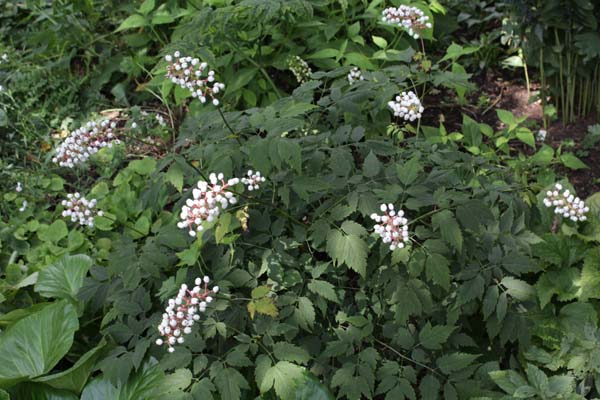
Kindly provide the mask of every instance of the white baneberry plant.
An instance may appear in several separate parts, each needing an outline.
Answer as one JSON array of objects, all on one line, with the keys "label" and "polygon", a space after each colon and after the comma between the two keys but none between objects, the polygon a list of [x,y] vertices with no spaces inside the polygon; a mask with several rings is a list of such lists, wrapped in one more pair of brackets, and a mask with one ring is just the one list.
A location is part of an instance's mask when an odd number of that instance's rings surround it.
[{"label": "white baneberry plant", "polygon": [[117,121],[105,119],[99,122],[93,121],[88,122],[78,129],[70,133],[56,149],[55,154],[52,161],[60,166],[71,168],[86,162],[89,158],[103,148],[110,148],[121,143],[117,133]]},{"label": "white baneberry plant", "polygon": [[241,178],[241,182],[245,185],[248,190],[251,191],[257,190],[261,187],[259,185],[266,181],[265,177],[263,177],[259,171],[248,170],[246,177]]},{"label": "white baneberry plant", "polygon": [[187,56],[181,56],[180,52],[176,51],[173,55],[166,55],[165,59],[168,63],[166,77],[173,83],[179,85],[181,88],[190,90],[193,97],[199,99],[202,104],[209,100],[217,107],[220,103],[216,96],[220,92],[225,88],[225,84],[216,81],[214,70],[209,70],[207,62],[201,62],[198,58],[194,58]]},{"label": "white baneberry plant", "polygon": [[399,7],[391,7],[387,8],[382,11],[382,18],[383,22],[396,25],[406,30],[410,36],[416,39],[420,38],[422,36],[422,32],[426,29],[432,28],[432,24],[429,20],[429,16],[425,15],[423,11],[416,7],[410,6],[402,5]]},{"label": "white baneberry plant", "polygon": [[203,279],[196,278],[194,288],[188,288],[187,284],[182,284],[176,297],[168,300],[168,304],[162,316],[162,320],[158,328],[161,338],[158,338],[155,343],[160,346],[164,344],[168,346],[168,351],[173,353],[175,344],[180,344],[184,343],[184,335],[191,334],[193,324],[201,319],[199,313],[205,313],[207,305],[211,303],[219,290],[218,285],[208,290],[209,277],[205,276]]},{"label": "white baneberry plant", "polygon": [[103,212],[96,209],[97,200],[95,199],[88,200],[79,193],[67,194],[67,199],[63,200],[61,204],[65,208],[62,212],[62,217],[69,218],[73,222],[84,226],[93,227],[94,225],[94,220],[96,216],[103,216]]},{"label": "white baneberry plant", "polygon": [[350,85],[357,81],[364,80],[364,76],[362,74],[361,70],[357,67],[353,67],[350,71],[347,76],[348,81]]},{"label": "white baneberry plant", "polygon": [[558,215],[571,220],[575,222],[580,221],[585,221],[587,218],[585,214],[590,210],[581,199],[567,189],[563,190],[563,186],[557,182],[552,190],[547,191],[546,196],[543,201],[544,205],[549,208],[554,207],[554,213]]},{"label": "white baneberry plant", "polygon": [[409,239],[408,230],[408,221],[404,216],[404,211],[402,210],[396,211],[393,204],[381,204],[380,209],[384,214],[380,215],[373,213],[370,218],[378,224],[374,224],[374,230],[382,239],[383,243],[388,244],[391,251],[393,251],[398,248],[403,248]]},{"label": "white baneberry plant", "polygon": [[403,92],[399,95],[395,97],[395,100],[389,101],[388,105],[393,112],[395,116],[411,122],[421,118],[424,108],[416,94],[411,91]]},{"label": "white baneberry plant", "polygon": [[180,215],[181,220],[178,224],[179,228],[188,230],[190,236],[195,237],[197,233],[204,230],[203,223],[214,221],[221,211],[225,209],[229,206],[237,203],[237,199],[229,189],[240,182],[239,178],[232,178],[226,181],[222,173],[216,174],[212,172],[209,176],[209,182],[203,181],[199,181],[196,188],[192,190],[193,199],[188,199],[182,209]]},{"label": "white baneberry plant", "polygon": [[309,80],[312,71],[307,62],[302,59],[301,57],[297,56],[292,56],[288,62],[288,66],[291,71],[294,75],[298,82],[299,83],[303,83]]}]

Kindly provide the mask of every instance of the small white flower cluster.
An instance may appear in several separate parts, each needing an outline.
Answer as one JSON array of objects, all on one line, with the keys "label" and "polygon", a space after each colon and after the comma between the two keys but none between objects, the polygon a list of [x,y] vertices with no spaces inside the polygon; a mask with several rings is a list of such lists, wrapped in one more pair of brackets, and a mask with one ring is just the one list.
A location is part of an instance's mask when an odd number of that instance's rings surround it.
[{"label": "small white flower cluster", "polygon": [[421,118],[424,108],[416,94],[411,91],[406,92],[402,92],[400,95],[396,96],[395,101],[389,101],[388,105],[393,111],[395,116],[402,118],[407,121],[413,121]]},{"label": "small white flower cluster", "polygon": [[181,221],[176,225],[182,229],[188,229],[190,236],[195,237],[197,233],[203,230],[203,225],[204,221],[212,222],[219,214],[222,209],[226,209],[229,205],[233,205],[237,203],[237,199],[232,192],[227,190],[240,182],[240,178],[233,178],[225,182],[222,172],[218,174],[212,173],[209,176],[209,182],[203,181],[199,181],[196,188],[192,189],[193,199],[188,199],[185,206],[183,206],[180,215]]},{"label": "small white flower cluster", "polygon": [[164,118],[161,114],[157,113],[156,114],[155,119],[156,119],[158,123],[161,127],[165,127],[166,125],[165,119]]},{"label": "small white flower cluster", "polygon": [[389,244],[390,251],[393,251],[397,248],[403,248],[408,240],[408,231],[407,220],[404,216],[404,211],[400,210],[397,213],[394,209],[394,205],[390,203],[391,204],[381,204],[380,209],[385,215],[379,215],[375,213],[371,214],[371,219],[378,223],[374,227],[375,233],[379,234],[385,244]]},{"label": "small white flower cluster", "polygon": [[0,58],[0,64],[4,62],[7,62],[8,61],[8,57],[7,53],[3,53],[1,57]]},{"label": "small white flower cluster", "polygon": [[181,57],[180,51],[175,51],[173,55],[166,55],[165,59],[168,63],[166,77],[170,79],[174,84],[178,84],[181,88],[190,90],[193,97],[198,98],[201,103],[205,103],[209,97],[212,101],[213,105],[218,106],[220,101],[214,96],[224,89],[225,85],[215,80],[215,73],[212,69],[207,71],[208,64],[205,62],[200,62],[199,58],[185,57]]},{"label": "small white flower cluster", "polygon": [[263,183],[266,181],[265,177],[261,176],[261,173],[258,171],[254,171],[250,170],[248,171],[247,172],[247,177],[242,177],[241,182],[246,186],[249,191],[257,190],[260,188],[259,184]]},{"label": "small white flower cluster", "polygon": [[423,11],[416,7],[401,5],[399,8],[391,7],[387,8],[382,11],[382,18],[383,22],[397,25],[407,30],[408,34],[415,39],[418,39],[421,35],[424,29],[432,28],[432,24],[429,22],[429,18]]},{"label": "small white flower cluster", "polygon": [[17,185],[15,189],[18,193],[22,192],[23,188],[22,189],[22,185],[20,181],[16,183],[18,184]]},{"label": "small white flower cluster", "polygon": [[289,68],[294,75],[298,82],[298,83],[302,83],[307,82],[309,78],[312,71],[307,62],[302,59],[302,58],[298,56],[294,56],[289,59],[288,64]]},{"label": "small white flower cluster", "polygon": [[121,142],[116,135],[117,122],[109,120],[103,120],[99,122],[90,121],[78,129],[70,133],[64,141],[56,149],[55,156],[52,161],[64,167],[72,168],[76,165],[86,162],[90,157],[104,147],[110,148],[114,145],[120,144]]},{"label": "small white flower cluster", "polygon": [[567,189],[561,193],[563,187],[560,183],[556,183],[553,190],[547,191],[546,196],[543,201],[544,205],[549,208],[555,206],[554,213],[571,220],[575,222],[580,221],[584,221],[588,218],[584,215],[589,211],[589,207],[586,206],[583,200],[573,194]]},{"label": "small white flower cluster", "polygon": [[86,225],[90,227],[94,227],[94,218],[97,216],[102,216],[103,212],[100,210],[95,210],[97,200],[95,199],[88,200],[79,193],[75,193],[71,194],[67,194],[67,199],[62,201],[62,205],[67,208],[62,212],[62,216],[66,218],[70,218],[72,222],[79,222],[80,225]]},{"label": "small white flower cluster", "polygon": [[186,284],[182,284],[177,296],[173,299],[168,299],[168,305],[162,316],[162,321],[158,327],[158,331],[163,338],[157,339],[155,343],[160,346],[164,344],[168,345],[168,352],[174,352],[174,345],[184,343],[184,339],[183,335],[191,333],[193,324],[201,319],[199,313],[205,312],[207,305],[213,301],[212,295],[216,295],[219,291],[219,287],[215,286],[210,290],[208,289],[209,277],[206,276],[202,279],[196,278],[194,287],[190,290]]},{"label": "small white flower cluster", "polygon": [[361,70],[357,67],[352,68],[352,69],[347,76],[348,81],[351,86],[354,82],[361,80],[364,80],[364,75],[363,77]]},{"label": "small white flower cluster", "polygon": [[19,209],[20,212],[24,212],[26,209],[28,205],[28,204],[27,200],[23,200],[22,205]]}]

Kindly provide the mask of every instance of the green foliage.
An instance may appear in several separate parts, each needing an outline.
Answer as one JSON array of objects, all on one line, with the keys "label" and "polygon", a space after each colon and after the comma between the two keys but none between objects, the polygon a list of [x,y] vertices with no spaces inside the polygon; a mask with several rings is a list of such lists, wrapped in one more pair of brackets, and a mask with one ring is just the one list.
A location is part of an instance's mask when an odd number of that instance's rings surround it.
[{"label": "green foliage", "polygon": [[[64,6],[32,2],[12,12],[5,38],[12,37],[16,46],[41,52],[15,52],[28,67],[46,69],[47,55],[61,50],[61,74],[23,109],[14,110],[25,82],[7,75],[15,103],[2,103],[8,123],[0,129],[30,131],[32,108],[42,107],[41,120],[50,120],[39,136],[24,136],[27,145],[1,141],[23,168],[7,169],[0,212],[0,382],[0,398],[163,399],[426,399],[577,398],[596,393],[598,318],[593,305],[600,285],[600,201],[591,196],[589,221],[577,225],[568,221],[556,226],[540,200],[555,177],[549,166],[582,167],[575,155],[537,144],[524,119],[498,109],[503,128],[498,131],[465,115],[459,132],[448,132],[443,124],[404,126],[402,140],[387,135],[394,122],[386,103],[401,91],[435,87],[454,91],[462,101],[474,87],[463,64],[482,49],[478,44],[452,44],[440,51],[424,52],[434,35],[453,30],[445,9],[437,0],[416,3],[436,24],[421,43],[379,20],[383,2],[283,0],[144,1],[134,5],[105,2],[98,10],[86,1]],[[50,130],[69,131],[68,113],[83,121],[92,105],[119,105],[118,118],[127,120],[123,147],[103,150],[80,169],[55,169],[42,145],[50,143]],[[256,191],[234,188],[240,203],[227,208],[194,239],[177,226],[180,211],[198,181],[215,171],[230,177],[243,175],[248,169],[259,170],[268,180]],[[171,354],[154,344],[166,302],[185,283],[208,274],[221,289],[185,341]],[[219,109],[198,102],[164,78],[165,64],[157,56],[175,51],[202,57],[227,85]],[[410,235],[405,247],[392,250],[373,231],[372,216],[383,202],[405,211]],[[61,200],[74,190],[96,199],[104,215],[96,218],[94,228],[80,226],[63,218]],[[67,96],[52,90],[66,81],[91,98],[79,108],[79,93],[54,115],[51,105]],[[299,54],[313,67],[309,80],[296,86],[286,61]],[[354,65],[361,68],[366,79],[349,84],[346,75]],[[23,156],[38,145],[33,168]],[[21,34],[14,33],[28,20],[36,21]],[[101,13],[107,13],[107,25],[98,29]],[[85,65],[84,79],[72,70]],[[16,181],[23,181],[23,192],[14,191]],[[157,111],[167,122],[154,123]],[[30,205],[17,213],[25,199]]]}]

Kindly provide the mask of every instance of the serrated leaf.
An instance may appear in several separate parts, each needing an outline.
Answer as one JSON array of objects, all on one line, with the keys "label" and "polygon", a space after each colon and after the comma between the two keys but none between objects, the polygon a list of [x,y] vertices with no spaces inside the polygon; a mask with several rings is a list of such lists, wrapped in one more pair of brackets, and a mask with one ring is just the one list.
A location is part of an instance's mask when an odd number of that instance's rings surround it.
[{"label": "serrated leaf", "polygon": [[581,288],[581,292],[580,301],[586,301],[591,298],[600,298],[600,248],[595,248],[590,251],[584,260],[581,276],[580,284]]},{"label": "serrated leaf", "polygon": [[382,164],[381,163],[375,154],[371,150],[365,159],[363,166],[363,172],[364,176],[371,178],[376,176],[379,172],[381,168]]},{"label": "serrated leaf", "polygon": [[368,249],[366,243],[358,236],[353,234],[349,235],[344,234],[338,230],[331,230],[327,236],[327,252],[333,259],[337,265],[344,264],[364,277],[366,274],[366,262]]},{"label": "serrated leaf", "polygon": [[451,278],[450,275],[449,262],[446,258],[439,254],[433,253],[428,256],[426,262],[426,274],[427,278],[436,284],[440,286],[446,290],[449,290]]},{"label": "serrated leaf", "polygon": [[439,393],[441,385],[438,379],[432,375],[428,373],[421,381],[419,386],[419,390],[421,394],[421,400],[439,400]]},{"label": "serrated leaf", "polygon": [[223,368],[214,378],[215,384],[221,396],[221,398],[231,400],[241,400],[241,389],[246,389],[249,387],[247,382],[243,375],[240,374],[237,370],[230,368]]},{"label": "serrated leaf", "polygon": [[291,343],[285,342],[278,342],[273,345],[273,353],[278,360],[284,361],[288,361],[303,364],[310,360],[310,356],[308,352],[304,349]]},{"label": "serrated leaf", "polygon": [[511,296],[517,299],[522,301],[526,301],[534,299],[536,294],[534,288],[526,282],[509,276],[502,279],[501,284],[507,289],[507,293]]},{"label": "serrated leaf", "polygon": [[306,285],[310,291],[330,301],[339,302],[337,295],[335,291],[335,287],[330,283],[326,281],[318,280],[313,280]]},{"label": "serrated leaf", "polygon": [[462,249],[463,239],[462,233],[458,224],[451,211],[447,210],[443,210],[433,215],[432,222],[435,227],[440,230],[443,239],[455,248],[459,253]]},{"label": "serrated leaf", "polygon": [[266,393],[273,387],[279,399],[286,400],[296,400],[296,382],[302,380],[304,369],[301,367],[286,361],[280,361],[272,367],[268,369],[262,382],[260,388],[261,393]]},{"label": "serrated leaf", "polygon": [[499,291],[497,286],[489,286],[483,300],[482,309],[483,315],[485,320],[495,311],[498,301],[499,295]]},{"label": "serrated leaf", "polygon": [[448,374],[458,371],[470,365],[475,360],[480,356],[466,353],[457,352],[455,353],[447,354],[437,359],[436,363],[438,367],[443,373]]},{"label": "serrated leaf", "polygon": [[264,297],[259,299],[255,299],[247,304],[247,308],[250,315],[253,320],[256,313],[262,314],[276,318],[279,312],[277,307],[273,299],[269,297]]},{"label": "serrated leaf", "polygon": [[434,350],[441,349],[441,344],[445,342],[455,329],[456,328],[452,326],[442,325],[433,326],[428,322],[421,330],[419,334],[419,341],[422,346],[428,349]]},{"label": "serrated leaf", "polygon": [[166,180],[174,186],[179,193],[183,192],[182,191],[184,178],[182,168],[177,163],[173,163],[166,172],[165,176]]},{"label": "serrated leaf", "polygon": [[295,318],[303,329],[307,330],[313,326],[315,322],[315,313],[313,303],[308,298],[304,297],[300,297],[298,300],[298,305],[294,312],[294,316]]}]

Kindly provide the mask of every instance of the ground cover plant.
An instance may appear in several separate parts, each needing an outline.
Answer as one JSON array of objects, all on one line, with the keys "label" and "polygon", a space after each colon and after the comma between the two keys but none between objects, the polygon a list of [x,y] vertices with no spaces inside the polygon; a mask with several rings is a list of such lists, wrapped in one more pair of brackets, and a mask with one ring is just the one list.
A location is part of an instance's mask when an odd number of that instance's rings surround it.
[{"label": "ground cover plant", "polygon": [[[600,397],[599,335],[600,261],[600,194],[593,193],[594,182],[575,179],[571,172],[591,168],[582,161],[596,150],[596,124],[579,144],[546,142],[549,113],[536,120],[482,98],[480,75],[508,65],[501,58],[526,57],[528,30],[512,37],[496,19],[515,17],[514,3],[415,1],[212,0],[117,2],[0,2],[2,46],[0,68],[1,189],[0,219],[0,399],[293,399],[591,399]],[[566,97],[555,93],[542,63],[528,66],[525,85],[539,84],[544,112],[553,104],[565,123],[581,113],[564,114]],[[581,94],[583,110],[593,112],[595,90]]]}]

